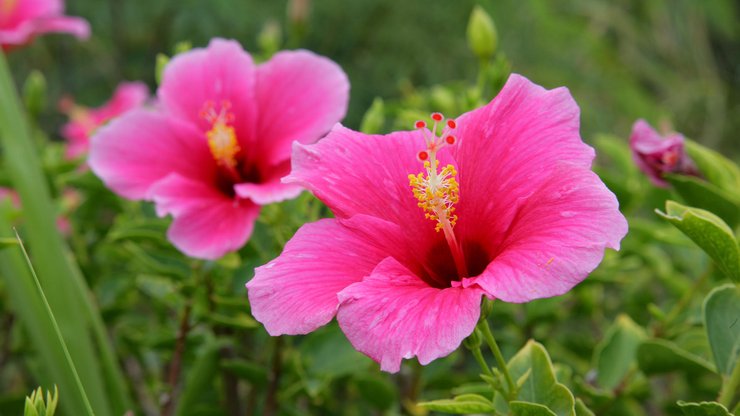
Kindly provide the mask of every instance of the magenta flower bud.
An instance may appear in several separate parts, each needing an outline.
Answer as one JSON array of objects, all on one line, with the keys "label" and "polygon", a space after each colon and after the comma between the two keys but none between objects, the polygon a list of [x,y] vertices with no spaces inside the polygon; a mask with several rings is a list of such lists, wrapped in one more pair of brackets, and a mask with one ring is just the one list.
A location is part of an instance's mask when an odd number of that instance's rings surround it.
[{"label": "magenta flower bud", "polygon": [[637,165],[648,177],[653,184],[660,187],[667,187],[668,183],[664,180],[664,173],[674,173],[697,176],[698,172],[693,162],[685,151],[683,135],[674,132],[663,137],[645,121],[641,119],[634,123],[630,139],[630,143],[633,159]]}]

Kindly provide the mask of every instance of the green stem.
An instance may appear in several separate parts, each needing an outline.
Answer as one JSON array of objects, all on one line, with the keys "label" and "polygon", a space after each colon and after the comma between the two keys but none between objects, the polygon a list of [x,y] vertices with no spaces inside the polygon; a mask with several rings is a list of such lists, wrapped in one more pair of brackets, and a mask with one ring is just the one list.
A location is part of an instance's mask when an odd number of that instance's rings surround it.
[{"label": "green stem", "polygon": [[514,397],[510,397],[515,393],[516,387],[510,374],[505,360],[490,329],[486,318],[479,320],[478,327],[482,333],[487,344],[495,357],[499,370],[503,373],[508,387],[509,399]]},{"label": "green stem", "polygon": [[736,364],[735,365],[734,369],[728,378],[723,381],[723,385],[718,398],[718,402],[730,408],[734,401],[736,395],[740,390],[740,363]]},{"label": "green stem", "polygon": [[485,374],[490,377],[494,376],[490,368],[486,362],[483,356],[479,345],[478,347],[473,347],[469,348],[473,355],[475,359]]}]

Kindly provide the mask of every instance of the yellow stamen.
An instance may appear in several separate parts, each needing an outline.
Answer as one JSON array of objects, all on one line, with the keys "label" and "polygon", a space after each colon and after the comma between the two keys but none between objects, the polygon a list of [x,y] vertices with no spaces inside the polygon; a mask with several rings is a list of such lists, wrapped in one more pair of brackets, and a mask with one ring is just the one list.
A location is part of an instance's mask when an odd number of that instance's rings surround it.
[{"label": "yellow stamen", "polygon": [[455,209],[454,205],[459,201],[459,185],[455,178],[457,172],[453,165],[448,165],[438,173],[439,160],[434,159],[434,167],[430,161],[424,161],[425,171],[415,175],[409,175],[409,180],[412,191],[418,201],[418,206],[424,210],[426,218],[437,222],[435,229],[437,233],[447,226],[454,227],[457,221],[457,217],[454,213]]},{"label": "yellow stamen", "polygon": [[240,149],[237,142],[234,128],[223,122],[217,121],[213,126],[206,134],[208,141],[209,147],[214,158],[221,165],[231,168],[237,167],[236,156]]},{"label": "yellow stamen", "polygon": [[208,101],[201,112],[201,117],[211,124],[212,128],[206,132],[209,147],[212,155],[218,164],[232,170],[237,167],[237,162],[236,157],[240,150],[234,128],[230,125],[234,117],[232,113],[228,112],[230,105],[229,101],[224,101],[221,105],[221,109],[217,112],[213,103]]},{"label": "yellow stamen", "polygon": [[14,10],[16,5],[19,2],[16,0],[1,0],[0,3],[0,13],[5,14],[3,15],[8,15]]}]

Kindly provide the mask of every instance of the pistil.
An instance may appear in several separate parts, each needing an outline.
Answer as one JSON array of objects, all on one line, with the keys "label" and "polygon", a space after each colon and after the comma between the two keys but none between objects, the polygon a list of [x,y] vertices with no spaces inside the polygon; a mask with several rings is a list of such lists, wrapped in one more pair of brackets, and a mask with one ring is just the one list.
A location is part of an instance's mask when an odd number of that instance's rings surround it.
[{"label": "pistil", "polygon": [[418,153],[417,158],[423,163],[424,171],[416,175],[408,175],[413,194],[418,200],[418,206],[425,211],[425,217],[437,222],[435,228],[437,232],[443,231],[455,264],[459,278],[467,277],[468,273],[462,248],[458,242],[453,229],[457,221],[457,215],[454,214],[455,206],[459,199],[459,185],[455,178],[457,172],[453,165],[449,164],[439,171],[439,162],[437,158],[437,152],[444,147],[455,144],[458,139],[452,134],[456,127],[455,120],[448,119],[440,136],[437,136],[438,125],[445,119],[440,113],[434,113],[431,117],[434,122],[431,132],[424,121],[417,121],[415,126],[423,132],[427,149]]}]

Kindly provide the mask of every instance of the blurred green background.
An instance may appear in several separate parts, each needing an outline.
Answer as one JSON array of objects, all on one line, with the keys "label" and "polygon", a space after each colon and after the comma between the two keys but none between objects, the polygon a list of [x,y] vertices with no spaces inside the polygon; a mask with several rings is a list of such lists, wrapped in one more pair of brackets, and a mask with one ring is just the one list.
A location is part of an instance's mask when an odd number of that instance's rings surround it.
[{"label": "blurred green background", "polygon": [[10,57],[20,83],[31,68],[40,68],[48,78],[50,115],[43,120],[47,131],[55,131],[64,118],[53,111],[61,94],[71,94],[84,104],[94,106],[106,100],[120,80],[144,80],[154,89],[154,65],[157,52],[171,53],[177,42],[190,41],[195,46],[203,46],[214,36],[238,39],[248,51],[260,51],[259,34],[278,30],[283,48],[306,48],[336,60],[349,75],[352,87],[350,109],[344,124],[356,128],[374,97],[398,98],[418,88],[456,80],[474,80],[478,63],[466,44],[465,30],[472,7],[478,3],[494,18],[499,34],[499,49],[510,59],[514,70],[547,87],[568,86],[583,112],[582,133],[587,142],[596,132],[610,132],[626,138],[635,119],[643,117],[652,123],[673,128],[696,140],[737,157],[740,150],[736,137],[740,124],[740,4],[732,0],[627,0],[611,1],[573,0],[553,2],[544,0],[457,1],[391,0],[361,1],[327,0],[270,1],[258,0],[68,0],[68,14],[85,17],[92,23],[93,37],[83,44],[68,36],[41,37],[33,47],[14,52]]}]

